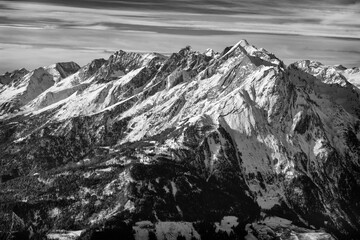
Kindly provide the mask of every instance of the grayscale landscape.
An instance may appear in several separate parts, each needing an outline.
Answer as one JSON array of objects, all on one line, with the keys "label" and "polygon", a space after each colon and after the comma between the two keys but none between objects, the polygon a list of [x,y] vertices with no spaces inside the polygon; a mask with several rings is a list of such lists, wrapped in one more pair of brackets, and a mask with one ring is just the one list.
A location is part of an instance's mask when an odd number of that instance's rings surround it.
[{"label": "grayscale landscape", "polygon": [[360,3],[355,0],[309,1],[220,0],[128,1],[100,1],[92,0],[70,1],[51,0],[47,1],[0,1],[0,240],[21,239],[97,240],[102,239],[159,240],[230,239],[263,240],[325,240],[360,239]]}]

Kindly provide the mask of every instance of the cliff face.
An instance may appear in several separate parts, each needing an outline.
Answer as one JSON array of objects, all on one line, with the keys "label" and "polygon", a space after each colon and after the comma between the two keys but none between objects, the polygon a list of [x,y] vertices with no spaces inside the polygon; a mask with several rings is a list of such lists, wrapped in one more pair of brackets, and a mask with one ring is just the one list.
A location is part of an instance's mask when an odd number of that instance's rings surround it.
[{"label": "cliff face", "polygon": [[[96,60],[66,76],[41,68],[0,86],[1,106],[13,106],[16,98],[16,108],[2,107],[0,130],[0,198],[3,229],[15,228],[2,233],[14,232],[32,237],[46,234],[52,238],[79,236],[84,239],[102,239],[117,235],[140,239],[243,239],[295,239],[329,239],[338,238],[357,239],[360,233],[360,160],[360,108],[357,69],[325,66],[317,62],[303,61],[286,66],[272,54],[263,49],[258,49],[243,40],[219,54],[209,50],[202,54],[187,47],[168,57],[157,54],[144,54],[116,52],[107,60]],[[21,91],[15,85],[17,80],[24,86]],[[66,70],[77,65],[68,64]]]}]

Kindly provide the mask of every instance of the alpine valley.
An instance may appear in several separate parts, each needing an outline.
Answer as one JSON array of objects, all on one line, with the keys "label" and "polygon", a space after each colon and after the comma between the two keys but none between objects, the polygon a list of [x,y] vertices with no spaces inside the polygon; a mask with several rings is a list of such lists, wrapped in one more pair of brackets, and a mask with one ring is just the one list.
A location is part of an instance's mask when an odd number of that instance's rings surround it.
[{"label": "alpine valley", "polygon": [[22,69],[0,76],[0,239],[114,239],[159,240],[260,239],[307,240],[360,239],[360,68],[348,69],[342,66],[326,66],[318,62],[307,60],[296,62],[287,66],[273,54],[261,48],[256,48],[243,40],[219,53],[209,49],[202,54],[187,47],[169,56],[153,53],[145,54],[117,51],[107,59],[97,59],[82,67],[73,62],[59,63],[30,71]]}]

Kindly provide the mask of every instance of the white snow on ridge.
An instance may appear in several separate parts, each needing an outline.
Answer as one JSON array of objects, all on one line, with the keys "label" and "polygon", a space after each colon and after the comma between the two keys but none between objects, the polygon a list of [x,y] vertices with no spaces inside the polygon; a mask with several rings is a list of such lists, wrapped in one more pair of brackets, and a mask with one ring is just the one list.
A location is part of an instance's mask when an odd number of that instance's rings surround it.
[{"label": "white snow on ridge", "polygon": [[238,218],[234,216],[224,216],[220,223],[215,223],[216,228],[215,231],[217,234],[220,230],[222,232],[226,232],[229,236],[232,231],[233,233],[233,228],[237,227],[239,225]]},{"label": "white snow on ridge", "polygon": [[46,235],[48,239],[55,240],[74,240],[80,237],[80,236],[84,231],[85,230],[72,231],[68,231],[62,230],[64,231],[59,230],[55,232],[51,232]]},{"label": "white snow on ridge", "polygon": [[192,223],[186,222],[157,222],[155,226],[155,230],[156,236],[158,240],[176,240],[179,236],[183,236],[187,240],[191,240],[193,236],[196,239],[200,239],[200,235],[199,234],[194,228]]},{"label": "white snow on ridge", "polygon": [[175,182],[171,181],[170,184],[171,182],[172,194],[175,198],[178,190],[176,186]]},{"label": "white snow on ridge", "polygon": [[341,72],[341,73],[345,78],[346,76],[347,81],[354,85],[355,86],[360,89],[360,69],[358,68],[355,68],[351,69],[347,69]]},{"label": "white snow on ridge", "polygon": [[27,74],[19,80],[8,85],[3,88],[0,94],[0,104],[3,104],[7,102],[12,102],[18,106],[16,107],[21,107],[35,98],[44,91],[53,85],[54,83],[52,76],[42,68],[39,68]]}]

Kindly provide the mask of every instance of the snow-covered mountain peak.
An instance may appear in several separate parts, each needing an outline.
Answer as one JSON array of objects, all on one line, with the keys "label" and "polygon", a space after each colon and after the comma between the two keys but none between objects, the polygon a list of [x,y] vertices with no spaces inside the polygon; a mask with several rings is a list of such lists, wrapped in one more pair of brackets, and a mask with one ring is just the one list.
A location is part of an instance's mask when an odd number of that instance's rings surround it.
[{"label": "snow-covered mountain peak", "polygon": [[46,67],[44,67],[53,77],[55,82],[58,82],[63,79],[77,72],[80,68],[80,67],[77,63],[73,62],[59,62],[61,63],[56,63]]},{"label": "snow-covered mountain peak", "polygon": [[354,67],[354,68],[342,70],[341,73],[345,78],[346,76],[347,81],[354,85],[355,86],[360,89],[360,68],[358,67]]},{"label": "snow-covered mountain peak", "polygon": [[209,48],[207,49],[206,50],[203,54],[207,56],[208,57],[213,58],[215,55],[216,54],[214,50]]},{"label": "snow-covered mountain peak", "polygon": [[[24,223],[37,227],[34,231],[86,229],[84,238],[124,226],[136,239],[148,236],[163,236],[208,239],[215,236],[221,239],[235,235],[241,240],[246,234],[249,239],[271,239],[277,236],[320,239],[324,237],[332,239],[323,229],[340,238],[354,239],[360,228],[359,191],[360,185],[357,180],[360,169],[360,112],[359,89],[350,83],[359,81],[359,70],[328,66],[312,61],[300,61],[286,67],[275,55],[261,48],[257,48],[243,40],[219,53],[209,49],[202,54],[187,47],[167,57],[156,53],[138,53],[117,51],[107,59],[97,59],[80,68],[74,63],[62,64],[36,69],[1,87],[0,164],[0,200],[16,206],[12,209]],[[0,207],[0,214],[16,218]]]},{"label": "snow-covered mountain peak", "polygon": [[284,65],[282,61],[278,59],[275,55],[262,48],[257,48],[254,46],[250,44],[245,40],[240,40],[240,41],[230,48],[226,48],[222,57],[220,58],[225,59],[240,55],[246,55],[252,63],[256,65],[257,66],[263,65],[270,66],[278,66],[284,68]]},{"label": "snow-covered mountain peak", "polygon": [[18,70],[15,70],[9,73],[10,72],[5,73],[5,74],[0,76],[0,84],[5,85],[9,84],[13,81],[17,81],[18,80],[28,73],[30,72],[24,68],[22,68]]},{"label": "snow-covered mountain peak", "polygon": [[[41,67],[34,70],[19,78],[15,79],[11,82],[1,88],[0,101],[0,112],[4,115],[8,113],[12,113],[17,112],[26,104],[38,96],[42,92],[46,89],[52,86],[55,82],[52,75],[42,67]],[[24,74],[28,71],[23,71]]]},{"label": "snow-covered mountain peak", "polygon": [[299,61],[291,64],[290,68],[296,68],[315,77],[317,79],[326,84],[337,84],[343,87],[348,87],[352,88],[353,86],[349,83],[355,83],[358,78],[356,71],[352,71],[352,70],[337,66],[326,66],[319,62],[307,60],[302,60],[304,61]]}]

